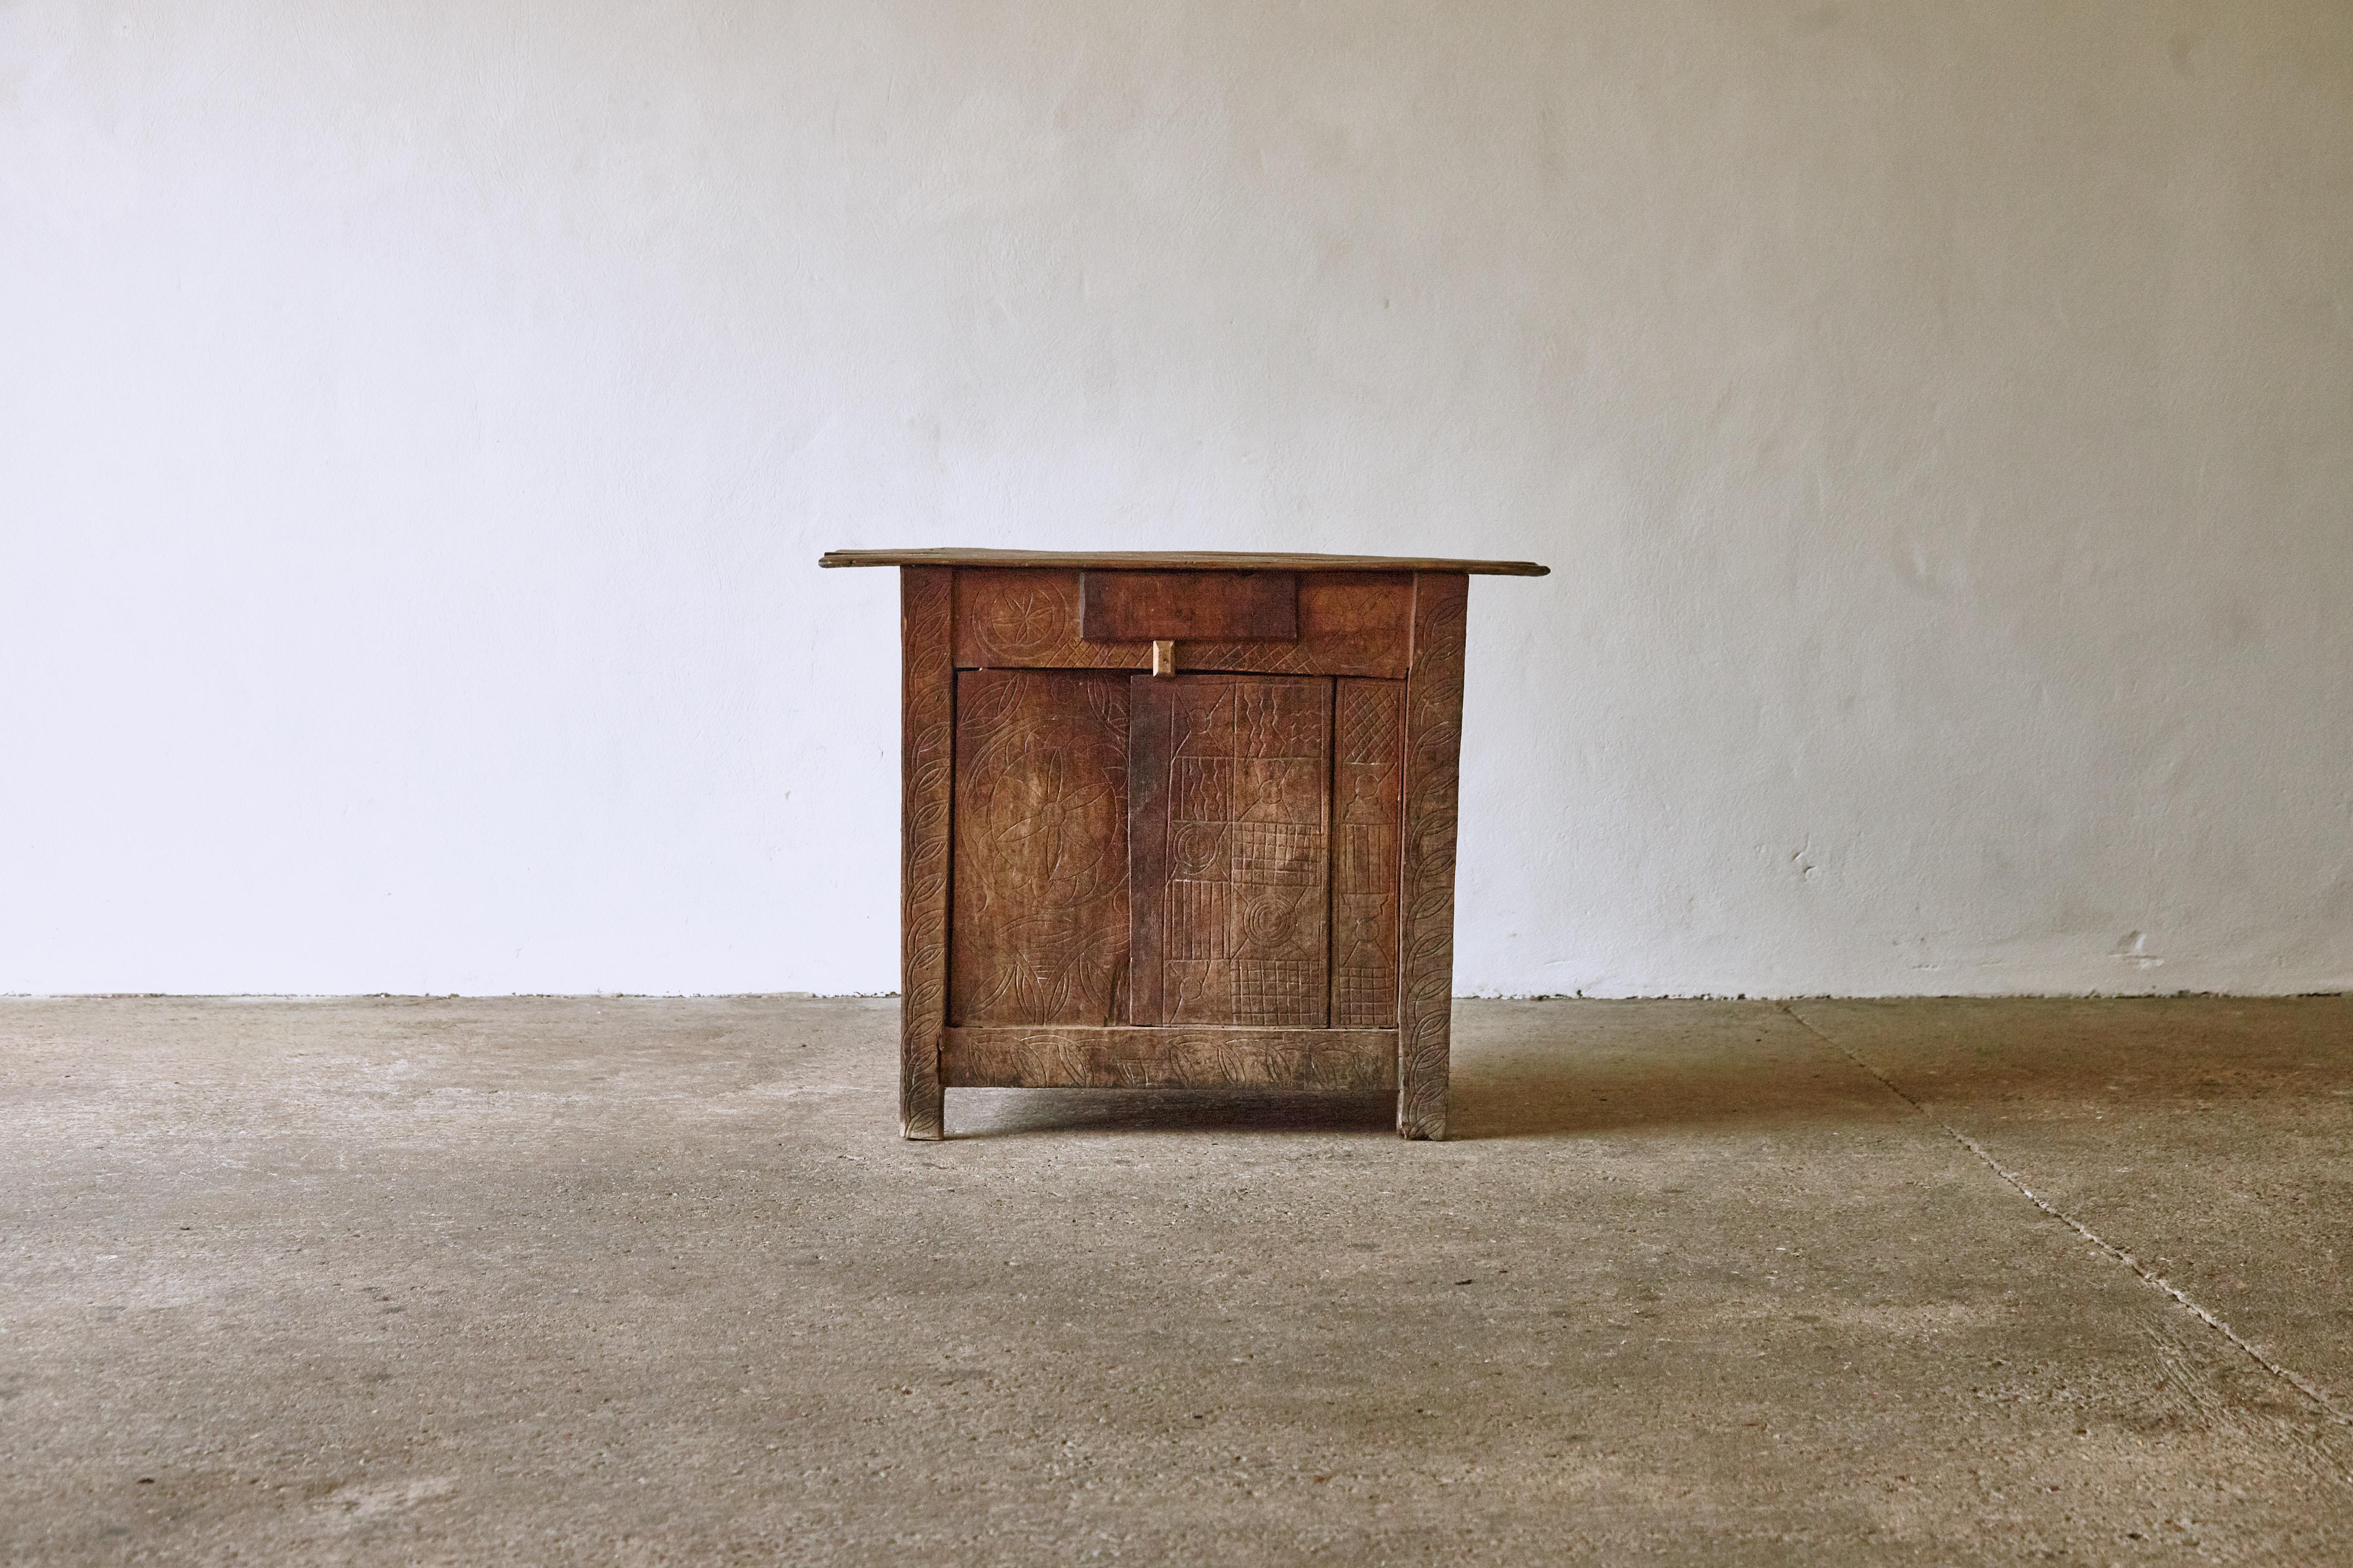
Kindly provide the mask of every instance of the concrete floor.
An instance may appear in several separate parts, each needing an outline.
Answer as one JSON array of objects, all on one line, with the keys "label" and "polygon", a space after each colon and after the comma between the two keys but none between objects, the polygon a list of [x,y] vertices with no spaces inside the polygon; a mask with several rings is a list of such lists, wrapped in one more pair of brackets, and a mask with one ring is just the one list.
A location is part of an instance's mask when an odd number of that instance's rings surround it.
[{"label": "concrete floor", "polygon": [[10,1001],[0,1017],[0,1562],[30,1563],[1551,1563],[2353,1562],[2353,1001],[1467,1004],[1458,1007],[1455,1142],[1402,1144],[1378,1104],[953,1091],[948,1143],[902,1144],[892,1132],[894,1003],[769,998],[703,1001]]}]

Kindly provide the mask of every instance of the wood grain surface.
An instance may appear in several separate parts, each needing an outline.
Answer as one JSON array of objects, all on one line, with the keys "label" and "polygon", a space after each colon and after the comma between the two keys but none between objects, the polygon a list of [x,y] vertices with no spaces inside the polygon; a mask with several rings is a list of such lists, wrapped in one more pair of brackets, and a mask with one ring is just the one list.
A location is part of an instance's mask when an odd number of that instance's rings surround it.
[{"label": "wood grain surface", "polygon": [[1331,681],[1311,679],[1211,675],[1132,679],[1131,787],[1134,794],[1130,817],[1134,979],[1131,1020],[1136,1024],[1320,1026],[1328,1023]]},{"label": "wood grain surface", "polygon": [[1533,576],[1548,575],[1548,567],[1527,562],[1342,555],[1313,553],[1200,552],[1047,552],[950,547],[906,549],[856,549],[828,552],[820,557],[820,567],[940,565],[952,566],[1023,566],[1115,569],[1290,570],[1303,572],[1417,572]]},{"label": "wood grain surface", "polygon": [[1089,642],[1152,641],[1293,641],[1298,636],[1298,574],[1293,573],[1082,571],[1081,575],[1081,637]]},{"label": "wood grain surface", "polygon": [[1390,1030],[1201,1028],[1028,1028],[1000,1027],[949,1028],[943,1038],[944,1080],[955,1087],[1048,1088],[1233,1088],[1386,1091],[1397,1086],[1398,1037]]},{"label": "wood grain surface", "polygon": [[1169,842],[1168,825],[1171,737],[1175,704],[1169,693],[1174,677],[1157,675],[1130,678],[1129,792],[1129,884],[1131,916],[1129,1024],[1143,1026],[1159,1026],[1165,1019],[1166,910]]},{"label": "wood grain surface", "polygon": [[[1400,574],[1313,574],[1298,578],[1296,641],[1176,641],[1177,667],[1188,670],[1403,678],[1407,672],[1412,614],[1412,576]],[[965,569],[956,572],[956,662],[960,668],[1036,668],[1149,669],[1152,640],[1094,642],[1083,637],[1081,574],[1078,571]]]},{"label": "wood grain surface", "polygon": [[899,1113],[902,1137],[929,1140],[944,1136],[938,1045],[945,1018],[955,679],[952,655],[953,572],[944,568],[915,567],[901,574],[902,635],[902,1012]]},{"label": "wood grain surface", "polygon": [[1398,1131],[1408,1138],[1443,1138],[1446,1124],[1450,1061],[1454,889],[1467,577],[1434,572],[1416,576],[1411,667],[1405,700],[1401,931],[1402,969],[1398,1001],[1399,1067]]},{"label": "wood grain surface", "polygon": [[956,682],[955,837],[949,1020],[955,1024],[1118,1024],[1126,1020],[1129,929],[1127,813],[1129,676],[1111,672],[975,670],[959,673]]},{"label": "wood grain surface", "polygon": [[1335,1027],[1394,1027],[1397,1023],[1399,968],[1400,812],[1405,686],[1396,681],[1343,679],[1335,683],[1334,764],[1331,1024]]}]

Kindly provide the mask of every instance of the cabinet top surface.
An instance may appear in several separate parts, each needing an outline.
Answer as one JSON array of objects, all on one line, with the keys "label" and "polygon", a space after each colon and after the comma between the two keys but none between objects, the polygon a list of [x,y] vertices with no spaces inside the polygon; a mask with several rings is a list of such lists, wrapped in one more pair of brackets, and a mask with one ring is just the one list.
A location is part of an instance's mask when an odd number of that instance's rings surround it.
[{"label": "cabinet top surface", "polygon": [[1084,569],[1343,572],[1421,572],[1530,576],[1548,575],[1548,567],[1528,562],[1300,553],[1262,553],[1219,552],[1058,552],[946,547],[829,551],[819,559],[822,567],[907,566],[1038,567]]}]

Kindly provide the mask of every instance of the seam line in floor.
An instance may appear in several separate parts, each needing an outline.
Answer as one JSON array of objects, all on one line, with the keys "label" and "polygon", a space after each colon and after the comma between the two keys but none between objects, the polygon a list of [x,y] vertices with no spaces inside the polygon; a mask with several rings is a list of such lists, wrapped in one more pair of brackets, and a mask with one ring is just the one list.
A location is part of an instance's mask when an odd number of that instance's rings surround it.
[{"label": "seam line in floor", "polygon": [[1862,1058],[1784,1003],[1775,1003],[1779,1011],[1870,1076],[1892,1094],[1971,1153],[2044,1214],[2064,1224],[2094,1247],[2213,1329],[2272,1375],[2297,1390],[2336,1425],[2353,1426],[2353,1419],[2339,1410],[2320,1389],[2265,1353],[2178,1287],[2033,1191],[2021,1176],[2002,1164],[1978,1142],[1935,1115]]}]

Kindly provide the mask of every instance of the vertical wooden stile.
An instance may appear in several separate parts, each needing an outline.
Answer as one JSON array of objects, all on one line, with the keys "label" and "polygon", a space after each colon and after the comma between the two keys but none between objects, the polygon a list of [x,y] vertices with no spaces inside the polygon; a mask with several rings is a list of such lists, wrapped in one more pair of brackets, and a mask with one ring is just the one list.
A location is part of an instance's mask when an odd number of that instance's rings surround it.
[{"label": "vertical wooden stile", "polygon": [[1137,675],[1130,680],[1129,740],[1129,891],[1131,916],[1129,985],[1129,1023],[1151,1027],[1162,1024],[1167,824],[1169,685],[1166,679]]},{"label": "vertical wooden stile", "polygon": [[901,571],[902,625],[902,1010],[900,1112],[902,1138],[937,1141],[944,1136],[939,1058],[947,997],[950,842],[954,763],[955,678],[952,657],[953,568],[903,566]]},{"label": "vertical wooden stile", "polygon": [[1333,804],[1332,1027],[1389,1028],[1396,1026],[1399,973],[1400,797],[1405,687],[1403,681],[1342,678],[1335,682]]},{"label": "vertical wooden stile", "polygon": [[1398,990],[1398,1132],[1410,1140],[1443,1138],[1447,1116],[1452,973],[1453,905],[1468,578],[1461,574],[1418,573],[1414,578],[1414,607],[1405,706],[1403,822],[1399,910],[1401,963]]}]

